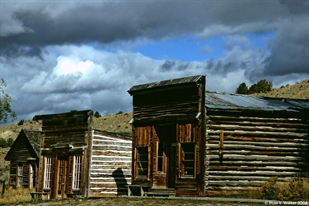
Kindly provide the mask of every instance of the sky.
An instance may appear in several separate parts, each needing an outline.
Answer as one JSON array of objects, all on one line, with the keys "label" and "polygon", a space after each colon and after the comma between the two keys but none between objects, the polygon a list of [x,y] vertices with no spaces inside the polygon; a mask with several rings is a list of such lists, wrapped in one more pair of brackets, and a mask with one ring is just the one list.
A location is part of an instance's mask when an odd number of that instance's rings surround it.
[{"label": "sky", "polygon": [[250,86],[262,79],[272,82],[274,87],[295,83],[309,77],[309,0],[303,0],[158,0],[134,0],[110,1],[92,0],[88,1],[26,0],[0,0],[0,75],[6,82],[5,92],[11,96],[11,107],[17,114],[18,120],[30,120],[36,115],[49,114],[90,109],[104,115],[113,113],[132,111],[132,98],[126,91],[134,85],[195,75],[206,75],[206,90],[234,93],[239,84],[243,82]]}]

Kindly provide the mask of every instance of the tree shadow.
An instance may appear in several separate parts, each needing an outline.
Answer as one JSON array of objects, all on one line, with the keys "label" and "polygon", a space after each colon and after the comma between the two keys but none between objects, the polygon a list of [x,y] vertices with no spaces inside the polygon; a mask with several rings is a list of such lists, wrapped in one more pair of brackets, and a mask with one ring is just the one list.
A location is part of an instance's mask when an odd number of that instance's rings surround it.
[{"label": "tree shadow", "polygon": [[113,171],[112,176],[114,179],[117,186],[117,196],[122,195],[127,195],[127,186],[128,184],[124,174],[121,168],[117,168],[117,169]]}]

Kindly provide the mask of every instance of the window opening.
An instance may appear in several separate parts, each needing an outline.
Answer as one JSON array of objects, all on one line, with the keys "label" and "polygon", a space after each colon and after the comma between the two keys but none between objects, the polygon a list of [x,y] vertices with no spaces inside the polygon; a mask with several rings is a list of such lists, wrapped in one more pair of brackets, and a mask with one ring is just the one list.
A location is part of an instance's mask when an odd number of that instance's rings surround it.
[{"label": "window opening", "polygon": [[50,157],[45,157],[45,163],[44,178],[44,189],[50,189],[51,181],[51,174],[52,176],[51,172],[52,173],[51,169],[52,165],[52,158]]},{"label": "window opening", "polygon": [[31,189],[34,185],[34,172],[33,168],[31,164],[29,164],[29,188]]},{"label": "window opening", "polygon": [[74,170],[73,171],[73,190],[78,190],[80,189],[81,175],[81,156],[74,156],[73,163]]},{"label": "window opening", "polygon": [[148,176],[148,147],[138,147],[137,150],[137,159],[136,157],[137,161],[138,171],[138,175],[147,176]]},{"label": "window opening", "polygon": [[190,178],[194,177],[194,169],[195,151],[195,144],[190,144],[186,143],[188,144],[182,144],[183,152],[183,168],[184,172],[183,173],[183,177],[190,177]]},{"label": "window opening", "polygon": [[158,142],[158,164],[157,171],[163,171],[163,155],[164,157],[163,147],[163,145],[164,147],[163,142]]},{"label": "window opening", "polygon": [[23,184],[23,165],[18,165],[18,186],[22,186]]}]

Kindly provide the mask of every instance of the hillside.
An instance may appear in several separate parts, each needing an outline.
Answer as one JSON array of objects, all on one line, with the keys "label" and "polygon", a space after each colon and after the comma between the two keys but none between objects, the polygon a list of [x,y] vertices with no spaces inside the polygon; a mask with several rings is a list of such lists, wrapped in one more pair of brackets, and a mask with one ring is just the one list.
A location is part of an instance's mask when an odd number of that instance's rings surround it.
[{"label": "hillside", "polygon": [[306,79],[300,82],[297,82],[293,85],[289,85],[283,86],[279,88],[275,88],[270,91],[271,92],[266,93],[254,94],[257,96],[273,97],[280,98],[284,98],[303,99],[309,99],[309,78]]}]

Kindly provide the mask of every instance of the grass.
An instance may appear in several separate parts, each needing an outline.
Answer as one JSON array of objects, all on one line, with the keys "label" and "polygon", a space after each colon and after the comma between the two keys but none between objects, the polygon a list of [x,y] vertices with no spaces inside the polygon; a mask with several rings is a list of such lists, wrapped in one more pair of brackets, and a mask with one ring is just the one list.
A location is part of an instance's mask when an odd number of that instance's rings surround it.
[{"label": "grass", "polygon": [[[26,202],[30,200],[30,193],[29,195],[30,190],[29,189],[21,188],[14,189],[12,188],[8,188],[10,189],[6,190],[3,196],[1,195],[0,196],[0,205],[6,204],[10,204],[22,202]],[[1,186],[0,193],[1,194],[2,194],[2,188]]]},{"label": "grass", "polygon": [[291,201],[309,201],[309,178],[307,177],[296,177],[291,180],[287,182],[277,182],[277,177],[271,177],[268,181],[264,183],[261,187],[254,190],[249,191],[248,194],[248,198],[253,199],[265,199],[270,200]]}]

